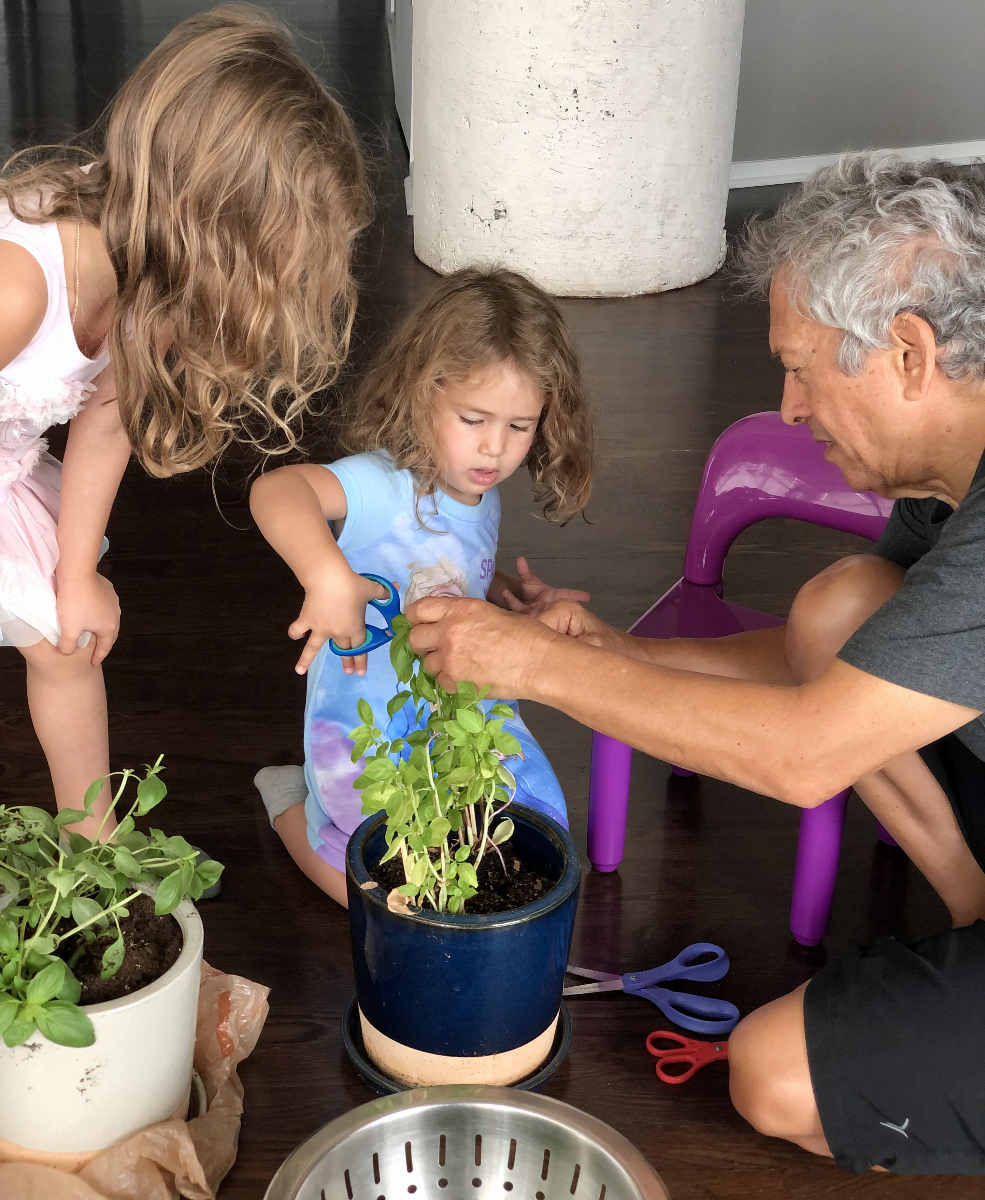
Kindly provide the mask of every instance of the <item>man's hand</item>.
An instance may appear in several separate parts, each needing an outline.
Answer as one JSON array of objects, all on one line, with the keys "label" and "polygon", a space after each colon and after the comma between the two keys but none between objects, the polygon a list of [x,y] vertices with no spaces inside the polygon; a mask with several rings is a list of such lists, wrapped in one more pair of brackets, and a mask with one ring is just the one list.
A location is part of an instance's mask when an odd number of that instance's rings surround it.
[{"label": "man's hand", "polygon": [[114,589],[109,580],[96,571],[90,575],[57,579],[57,613],[60,627],[59,652],[69,656],[79,649],[79,641],[85,633],[91,633],[96,641],[91,656],[92,665],[97,665],[105,659],[118,636],[120,621],[120,604]]},{"label": "man's hand", "polygon": [[519,583],[519,597],[509,587],[503,587],[501,592],[502,606],[515,612],[533,616],[538,616],[551,605],[564,600],[585,603],[592,599],[589,593],[577,590],[551,587],[532,573],[525,558],[519,557],[517,561],[517,575]]},{"label": "man's hand", "polygon": [[579,604],[567,599],[547,607],[537,619],[556,632],[578,640],[583,644],[633,657],[644,657],[634,652],[633,643],[640,641],[608,625]]},{"label": "man's hand", "polygon": [[448,691],[454,691],[458,681],[470,681],[480,688],[488,686],[493,696],[505,699],[531,698],[537,669],[558,635],[534,618],[507,613],[484,601],[464,598],[426,597],[410,605],[406,614],[412,625],[410,644],[414,651],[425,656],[424,666]]}]

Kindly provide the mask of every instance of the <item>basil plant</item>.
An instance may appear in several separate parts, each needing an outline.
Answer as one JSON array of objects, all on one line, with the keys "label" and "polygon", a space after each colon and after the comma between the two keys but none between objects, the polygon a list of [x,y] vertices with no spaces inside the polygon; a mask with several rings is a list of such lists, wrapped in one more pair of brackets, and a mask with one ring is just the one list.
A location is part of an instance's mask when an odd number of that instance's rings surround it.
[{"label": "basil plant", "polygon": [[126,949],[119,921],[126,917],[137,884],[156,883],[155,913],[170,914],[185,897],[196,899],[220,877],[223,867],[212,860],[197,865],[197,851],[183,838],[152,829],[146,834],[136,829],[134,817],[146,815],[163,800],[168,790],[159,775],[163,769],[160,757],[137,782],[134,797],[119,824],[100,840],[136,771],[129,768],[106,778],[120,778],[115,793],[93,841],[63,828],[91,816],[105,779],[96,780],[85,793],[84,810],[63,810],[55,817],[35,806],[0,806],[0,1034],[8,1048],[24,1044],[37,1028],[50,1041],[79,1048],[93,1044],[95,1035],[91,1021],[79,1003],[82,988],[71,970],[88,945],[98,938],[108,942],[101,956],[101,977],[111,977],[120,969]]},{"label": "basil plant", "polygon": [[[485,711],[481,704],[487,694],[468,682],[458,683],[456,693],[448,693],[425,669],[409,644],[410,624],[404,616],[394,618],[390,656],[402,689],[388,702],[389,732],[378,727],[371,706],[363,698],[357,702],[361,723],[348,735],[353,741],[352,762],[364,758],[363,772],[352,785],[362,793],[362,813],[386,812],[386,851],[380,863],[400,856],[405,882],[391,892],[387,903],[394,910],[425,904],[437,912],[461,913],[478,888],[477,870],[486,852],[493,851],[502,859],[498,846],[514,833],[510,818],[495,819],[513,799],[517,785],[504,760],[522,755],[520,743],[503,725],[515,713],[501,702]],[[393,737],[395,724],[406,730]]]}]

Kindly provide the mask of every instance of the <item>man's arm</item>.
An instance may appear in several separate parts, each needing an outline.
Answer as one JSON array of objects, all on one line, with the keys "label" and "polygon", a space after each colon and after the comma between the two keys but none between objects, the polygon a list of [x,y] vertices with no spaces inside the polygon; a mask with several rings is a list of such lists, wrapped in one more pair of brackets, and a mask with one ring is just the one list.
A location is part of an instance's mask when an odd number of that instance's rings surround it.
[{"label": "man's arm", "polygon": [[902,688],[836,660],[820,678],[799,686],[782,686],[680,670],[635,660],[561,635],[533,619],[503,613],[482,602],[431,597],[410,606],[412,648],[427,655],[424,666],[447,687],[466,679],[490,687],[494,695],[535,700],[559,709],[580,722],[664,760],[803,807],[812,807],[903,753],[931,742],[978,716],[975,710]]},{"label": "man's arm", "polygon": [[539,617],[551,629],[589,645],[651,664],[724,677],[787,685],[795,684],[785,654],[785,632],[783,626],[745,632],[718,638],[679,638],[667,639],[641,638],[608,625],[577,603],[565,601],[553,605]]}]

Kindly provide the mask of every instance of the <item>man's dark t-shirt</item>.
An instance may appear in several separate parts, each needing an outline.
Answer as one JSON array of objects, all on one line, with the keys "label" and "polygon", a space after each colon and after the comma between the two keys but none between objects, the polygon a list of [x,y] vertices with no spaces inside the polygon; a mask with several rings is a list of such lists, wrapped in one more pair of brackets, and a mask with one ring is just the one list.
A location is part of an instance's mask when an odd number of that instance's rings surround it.
[{"label": "man's dark t-shirt", "polygon": [[[904,498],[896,501],[884,532],[873,552],[907,569],[903,587],[861,626],[840,651],[838,657],[869,674],[915,691],[985,711],[985,454],[968,491],[957,510],[932,497],[924,499]],[[955,731],[957,737],[979,758],[985,760],[985,721],[981,716]]]}]

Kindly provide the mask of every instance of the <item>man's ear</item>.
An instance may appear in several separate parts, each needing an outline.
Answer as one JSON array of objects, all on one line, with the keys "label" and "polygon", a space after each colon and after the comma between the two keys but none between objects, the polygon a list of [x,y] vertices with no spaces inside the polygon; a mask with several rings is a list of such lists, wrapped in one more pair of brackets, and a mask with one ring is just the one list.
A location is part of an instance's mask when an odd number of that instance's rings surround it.
[{"label": "man's ear", "polygon": [[890,330],[891,347],[896,351],[896,362],[903,396],[905,400],[918,401],[926,397],[937,368],[937,346],[933,329],[925,319],[913,313],[903,312],[894,317]]}]

